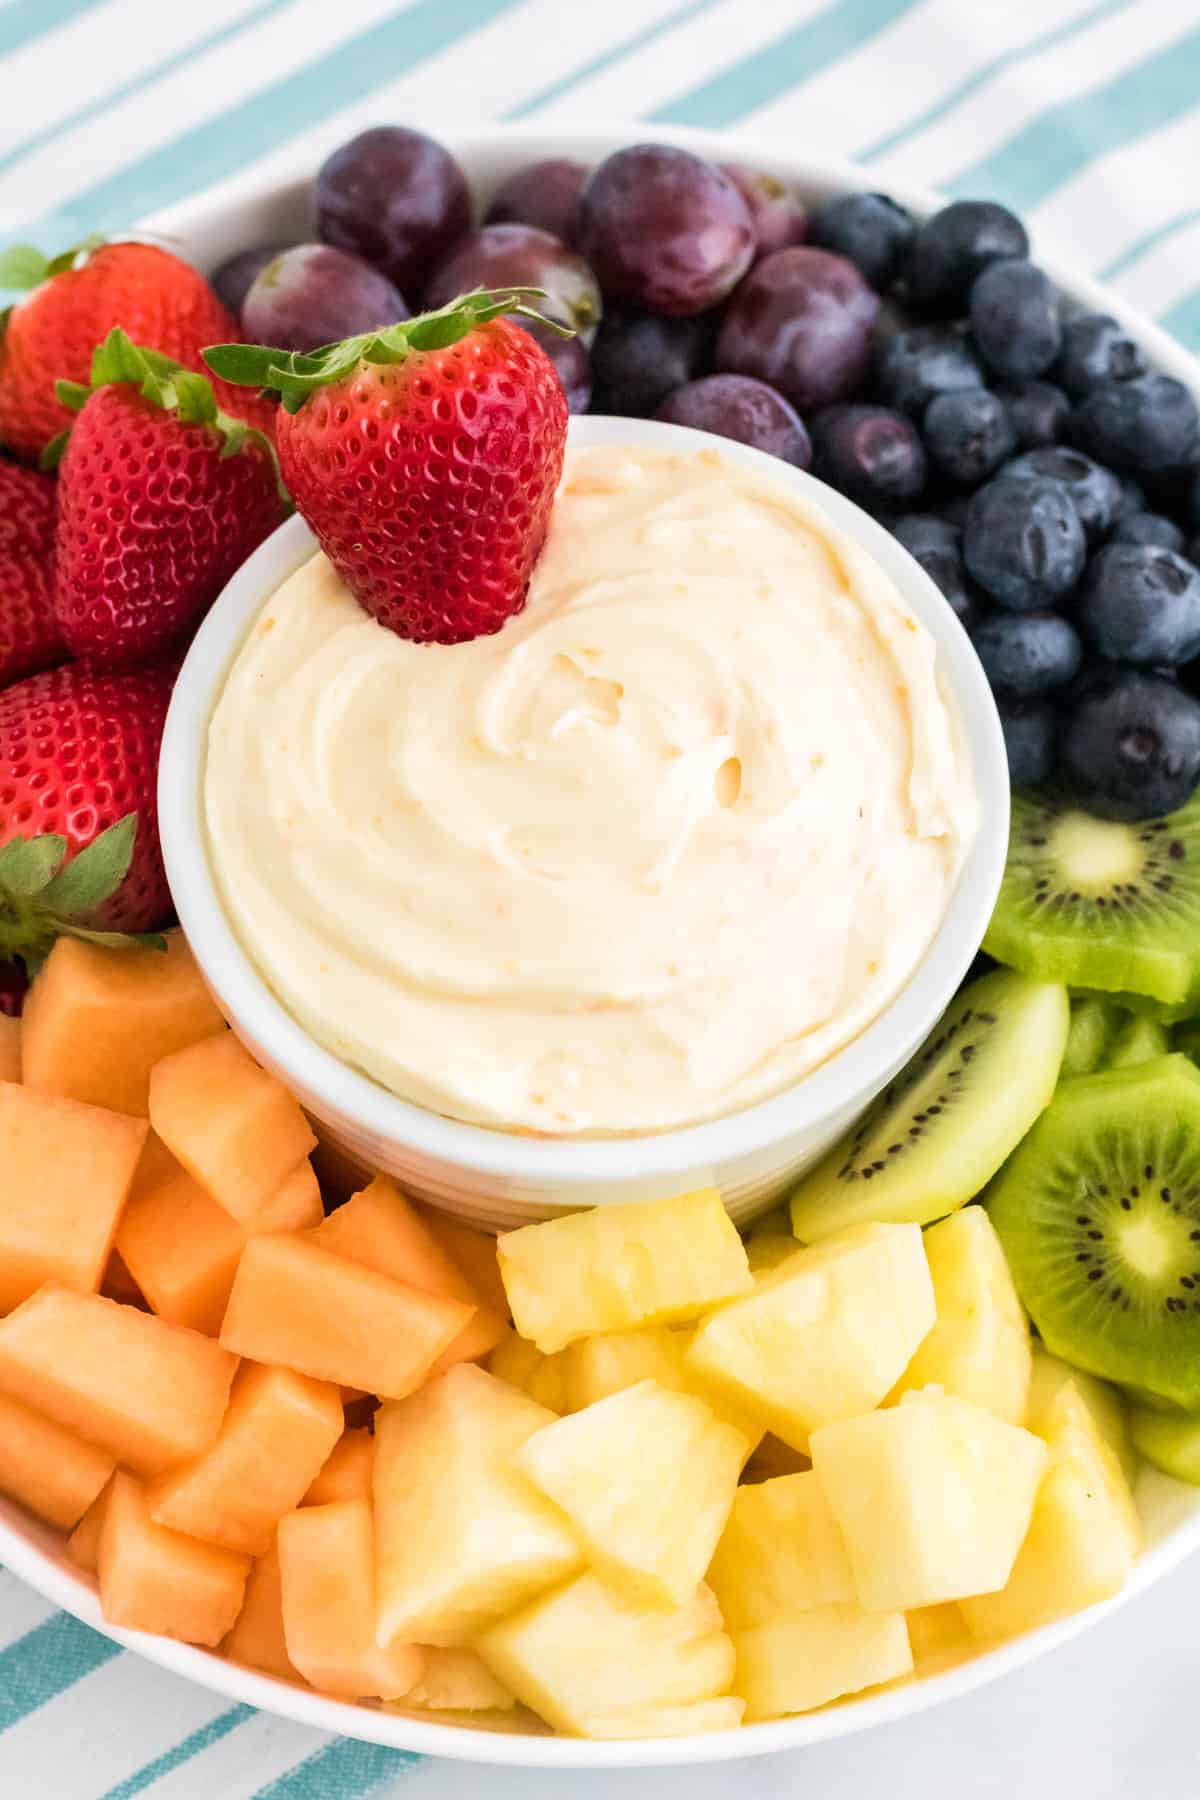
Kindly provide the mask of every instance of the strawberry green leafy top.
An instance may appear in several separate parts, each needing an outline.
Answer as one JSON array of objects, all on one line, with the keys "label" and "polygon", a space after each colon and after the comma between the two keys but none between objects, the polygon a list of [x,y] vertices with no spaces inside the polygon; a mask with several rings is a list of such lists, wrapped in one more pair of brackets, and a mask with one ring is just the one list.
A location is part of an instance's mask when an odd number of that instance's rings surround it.
[{"label": "strawberry green leafy top", "polygon": [[159,934],[129,934],[94,929],[86,924],[119,889],[131,865],[136,836],[137,816],[132,812],[104,831],[64,864],[68,841],[58,834],[13,838],[0,847],[0,962],[19,957],[32,977],[59,935],[66,934],[104,947],[123,948],[135,945],[165,949],[165,939]]}]

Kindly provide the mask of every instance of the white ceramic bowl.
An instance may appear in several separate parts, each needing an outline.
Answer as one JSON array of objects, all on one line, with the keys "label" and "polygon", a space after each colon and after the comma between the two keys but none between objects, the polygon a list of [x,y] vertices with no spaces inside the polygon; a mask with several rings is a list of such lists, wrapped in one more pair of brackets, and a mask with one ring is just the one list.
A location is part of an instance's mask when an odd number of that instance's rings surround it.
[{"label": "white ceramic bowl", "polygon": [[[364,1165],[387,1171],[419,1194],[475,1224],[502,1229],[576,1207],[717,1186],[735,1220],[747,1219],[836,1138],[920,1044],[952,996],[978,947],[994,903],[1007,845],[1009,797],[1003,742],[993,699],[968,638],[935,586],[891,535],[841,495],[760,451],[720,440],[722,455],[795,492],[876,558],[936,640],[943,686],[960,717],[980,796],[980,825],[938,933],[908,984],[861,1036],[790,1090],[713,1122],[651,1136],[557,1142],[461,1123],[398,1098],[321,1047],[289,1014],[251,962],[232,929],[213,878],[201,801],[208,724],[233,659],[271,593],[313,550],[312,534],[298,517],[285,524],[246,562],[210,612],[183,666],[170,708],[160,762],[159,811],[164,858],[179,917],[203,972],[239,1036],[299,1096],[325,1138]],[[711,436],[661,423],[584,416],[571,422],[572,444],[618,443],[681,450],[713,448]]]},{"label": "white ceramic bowl", "polygon": [[[237,1667],[203,1651],[162,1639],[110,1629],[101,1618],[93,1585],[63,1555],[60,1537],[0,1500],[0,1561],[54,1602],[152,1661],[228,1697],[319,1729],[426,1754],[486,1763],[551,1768],[623,1768],[721,1761],[800,1747],[907,1716],[970,1691],[1062,1644],[1164,1576],[1200,1544],[1200,1494],[1147,1470],[1137,1495],[1147,1545],[1129,1584],[1115,1600],[978,1656],[964,1665],[815,1713],[707,1737],[600,1744],[523,1732],[497,1734],[334,1701]],[[146,223],[178,240],[184,252],[209,269],[234,247],[307,232],[305,199],[313,170],[307,166],[286,170],[278,184],[265,190],[241,178]],[[481,194],[526,160],[567,154],[593,162],[624,143],[649,135],[648,128],[616,125],[567,132],[517,126],[445,134]],[[737,134],[712,134],[655,126],[652,135],[714,157],[734,158],[771,170],[813,198],[874,185],[869,173],[839,159],[799,150],[790,154],[776,141]],[[1102,287],[1057,264],[1038,247],[1040,259],[1070,298],[1083,307],[1110,311],[1135,333],[1164,371],[1197,386],[1195,366],[1179,345]],[[894,184],[891,191],[920,214],[934,209],[936,195]]]}]

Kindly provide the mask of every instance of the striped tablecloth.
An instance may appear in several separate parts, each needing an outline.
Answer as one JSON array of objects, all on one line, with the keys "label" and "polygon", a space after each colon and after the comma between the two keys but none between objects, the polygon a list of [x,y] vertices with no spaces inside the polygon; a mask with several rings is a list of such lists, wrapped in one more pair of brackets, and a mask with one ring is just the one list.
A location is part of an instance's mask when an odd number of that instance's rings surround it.
[{"label": "striped tablecloth", "polygon": [[[55,249],[93,230],[115,230],[232,174],[261,169],[302,146],[314,159],[368,121],[398,120],[436,131],[449,121],[633,119],[715,127],[743,126],[859,157],[883,186],[901,176],[963,194],[993,194],[1024,211],[1037,240],[1111,281],[1187,343],[1200,348],[1200,0],[602,0],[85,0],[0,0],[0,243],[26,238]],[[605,1800],[709,1800],[736,1791],[764,1799],[808,1787],[830,1800],[887,1790],[890,1800],[997,1800],[1019,1788],[1033,1800],[1057,1800],[1063,1787],[1111,1800],[1149,1789],[1160,1800],[1196,1800],[1200,1766],[1190,1707],[1200,1660],[1200,1570],[1191,1569],[1058,1656],[966,1702],[865,1739],[741,1767],[636,1776],[545,1775],[461,1768],[323,1736],[224,1702],[125,1655],[0,1572],[0,1798],[18,1800],[355,1800],[404,1790],[418,1799]]]}]

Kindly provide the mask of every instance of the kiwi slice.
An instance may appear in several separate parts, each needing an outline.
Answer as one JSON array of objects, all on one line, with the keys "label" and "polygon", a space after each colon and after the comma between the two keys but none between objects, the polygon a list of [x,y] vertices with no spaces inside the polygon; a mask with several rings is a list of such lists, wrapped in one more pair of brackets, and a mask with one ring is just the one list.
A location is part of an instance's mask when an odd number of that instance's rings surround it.
[{"label": "kiwi slice", "polygon": [[1147,1408],[1140,1408],[1131,1413],[1130,1433],[1136,1449],[1156,1467],[1179,1480],[1200,1486],[1200,1418],[1166,1414]]},{"label": "kiwi slice", "polygon": [[1060,1073],[1062,1078],[1093,1072],[1103,1065],[1110,1041],[1119,1027],[1122,1014],[1106,999],[1093,994],[1072,1000],[1069,1030]]},{"label": "kiwi slice", "polygon": [[1007,1165],[987,1199],[988,1210],[1002,1241],[1018,1291],[1048,1348],[1069,1363],[1187,1410],[1200,1410],[1200,1071],[1183,1055],[1171,1054],[1152,1061],[1067,1081]]},{"label": "kiwi slice", "polygon": [[846,1135],[800,1183],[791,1197],[792,1228],[798,1238],[810,1243],[863,1221],[931,1222],[957,1209],[980,1192],[1050,1100],[1059,1072],[1069,1025],[1069,1003],[1064,986],[1032,980],[1008,970],[997,970],[961,989],[925,1043]]},{"label": "kiwi slice", "polygon": [[1097,819],[1043,792],[1014,797],[1008,859],[995,911],[983,943],[988,953],[1034,977],[1111,992],[1125,990],[1171,1004],[1187,1001],[1200,985],[1200,795],[1173,815],[1132,824]]},{"label": "kiwi slice", "polygon": [[1103,1058],[1103,1067],[1110,1069],[1126,1068],[1158,1058],[1168,1053],[1170,1046],[1167,1029],[1154,1019],[1143,1016],[1135,1016],[1128,1019],[1115,1035]]}]

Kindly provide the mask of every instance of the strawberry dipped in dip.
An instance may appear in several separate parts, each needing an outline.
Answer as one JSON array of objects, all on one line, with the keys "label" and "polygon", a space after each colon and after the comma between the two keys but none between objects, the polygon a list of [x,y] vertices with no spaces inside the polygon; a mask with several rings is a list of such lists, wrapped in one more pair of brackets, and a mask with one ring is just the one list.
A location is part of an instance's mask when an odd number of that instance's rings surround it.
[{"label": "strawberry dipped in dip", "polygon": [[[492,316],[444,348],[373,366],[360,352],[338,384],[288,393],[286,356],[256,376],[284,396],[278,440],[282,472],[323,546],[269,598],[234,663],[210,726],[204,800],[212,865],[233,926],[267,982],[318,1042],[395,1093],[441,1113],[500,1129],[591,1135],[656,1132],[726,1114],[793,1084],[859,1035],[905,984],[939,927],[975,827],[975,789],[957,721],[939,684],[934,645],[877,564],[792,491],[710,449],[674,453],[611,445],[570,449],[518,326]],[[316,407],[345,429],[359,410],[359,451],[342,450],[343,467],[378,461],[378,512],[352,528],[344,473],[342,511],[326,528],[320,470],[338,466],[329,442],[295,476],[288,432]],[[500,460],[458,532],[451,512],[488,456]],[[389,513],[383,490],[401,417],[408,469]],[[494,392],[506,386],[507,435],[472,430]],[[402,516],[404,570],[389,591],[388,519]],[[481,565],[474,575],[444,550],[479,531]],[[422,580],[420,505],[439,548],[436,575]],[[450,446],[421,453],[420,417]]]}]

